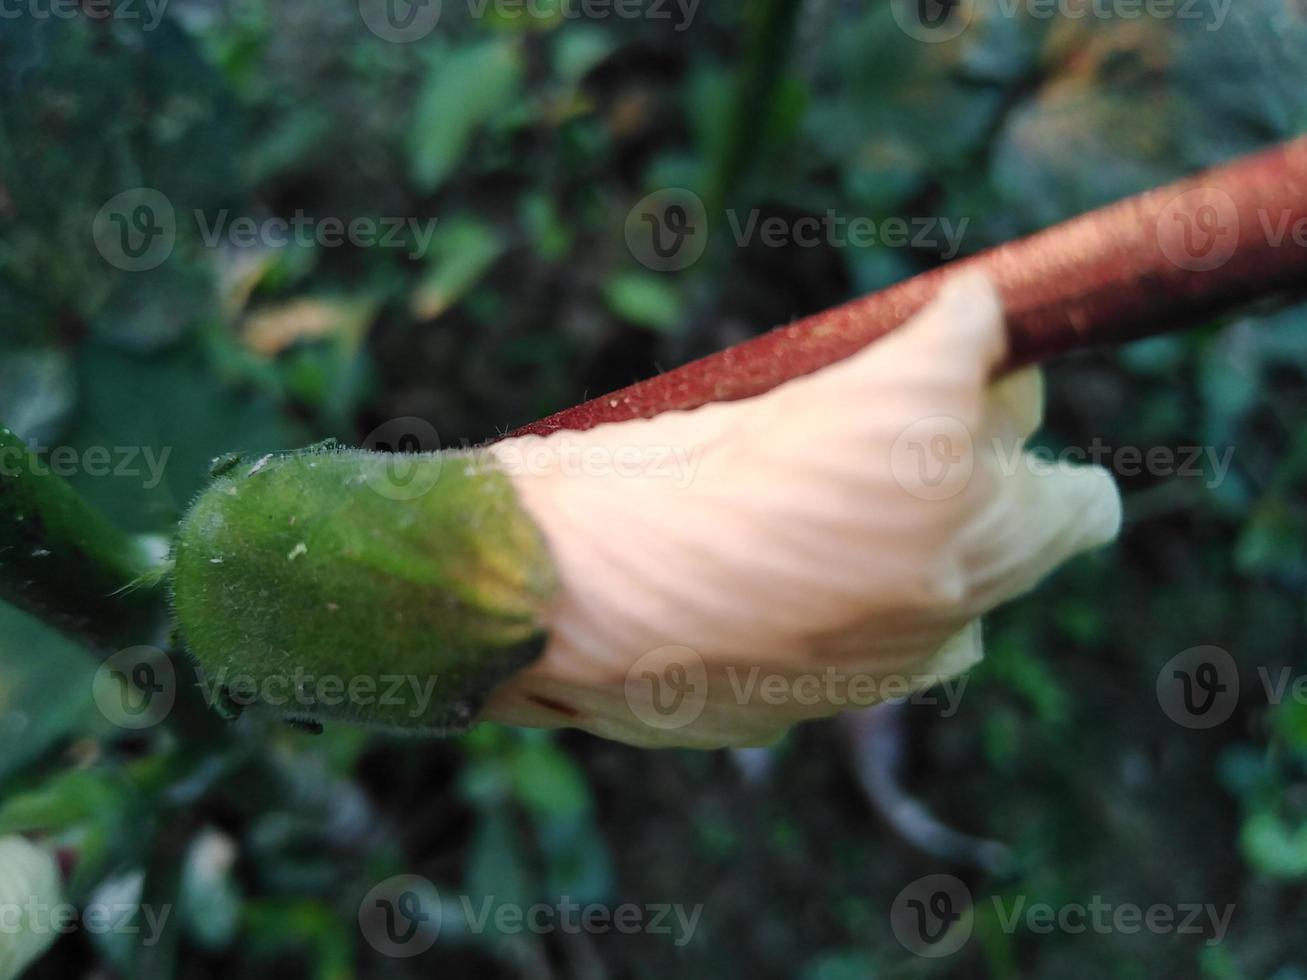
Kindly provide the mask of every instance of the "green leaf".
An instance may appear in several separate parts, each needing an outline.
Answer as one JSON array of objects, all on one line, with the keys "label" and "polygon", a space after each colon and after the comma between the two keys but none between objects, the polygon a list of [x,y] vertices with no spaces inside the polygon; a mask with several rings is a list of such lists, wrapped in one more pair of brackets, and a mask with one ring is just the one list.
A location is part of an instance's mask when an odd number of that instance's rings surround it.
[{"label": "green leaf", "polygon": [[684,313],[681,293],[669,282],[651,274],[631,272],[614,276],[604,287],[604,298],[610,310],[619,317],[659,332],[672,333],[680,326]]},{"label": "green leaf", "polygon": [[1259,871],[1274,877],[1296,879],[1307,876],[1307,823],[1292,828],[1271,812],[1254,813],[1245,823],[1240,838],[1241,847],[1246,858]]},{"label": "green leaf", "polygon": [[438,188],[461,162],[474,136],[482,125],[519,98],[523,73],[522,54],[519,45],[511,39],[497,39],[459,49],[438,58],[430,70],[416,108],[409,140],[410,171],[415,185],[425,193]]},{"label": "green leaf", "polygon": [[56,740],[72,732],[85,730],[90,722],[100,718],[92,706],[92,682],[95,672],[93,661],[79,647],[56,632],[10,606],[0,602],[0,781],[41,754]]},{"label": "green leaf", "polygon": [[581,770],[567,754],[549,741],[539,739],[525,743],[511,761],[511,774],[515,795],[527,809],[538,815],[548,817],[573,817],[585,811],[590,805],[589,787]]},{"label": "green leaf", "polygon": [[489,224],[471,217],[459,217],[439,225],[432,239],[427,271],[410,301],[414,316],[422,320],[435,319],[467,294],[484,276],[505,251],[504,241]]}]

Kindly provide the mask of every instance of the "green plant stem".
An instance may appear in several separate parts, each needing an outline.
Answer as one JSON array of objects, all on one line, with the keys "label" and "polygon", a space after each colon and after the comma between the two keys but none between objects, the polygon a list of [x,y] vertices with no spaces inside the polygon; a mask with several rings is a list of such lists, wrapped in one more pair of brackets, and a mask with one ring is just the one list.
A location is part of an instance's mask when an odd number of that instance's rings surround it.
[{"label": "green plant stem", "polygon": [[85,501],[62,479],[52,474],[14,433],[0,426],[0,597],[68,634],[102,648],[151,641],[158,626],[164,606],[160,561],[142,539],[125,534]]}]

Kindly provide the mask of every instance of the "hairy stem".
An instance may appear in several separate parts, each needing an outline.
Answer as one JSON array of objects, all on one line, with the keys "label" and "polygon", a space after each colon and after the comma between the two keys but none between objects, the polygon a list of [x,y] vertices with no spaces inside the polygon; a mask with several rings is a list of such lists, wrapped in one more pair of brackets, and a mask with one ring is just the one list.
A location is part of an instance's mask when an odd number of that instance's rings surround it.
[{"label": "hairy stem", "polygon": [[123,533],[82,499],[66,482],[51,473],[14,433],[0,426],[0,598],[68,633],[102,648],[124,642],[148,642],[162,607],[158,560],[142,540]]}]

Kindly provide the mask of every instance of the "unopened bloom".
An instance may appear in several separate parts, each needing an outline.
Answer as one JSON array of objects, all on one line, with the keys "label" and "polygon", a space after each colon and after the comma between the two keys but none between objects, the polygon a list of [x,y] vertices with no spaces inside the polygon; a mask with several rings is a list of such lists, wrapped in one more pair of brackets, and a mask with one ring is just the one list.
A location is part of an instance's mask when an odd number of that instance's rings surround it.
[{"label": "unopened bloom", "polygon": [[[957,278],[909,324],[842,361],[754,398],[572,432],[508,439],[489,447],[546,539],[559,583],[543,614],[549,639],[542,658],[498,686],[481,717],[520,725],[578,728],[632,744],[710,747],[766,743],[795,722],[903,694],[957,675],[983,655],[979,617],[999,603],[1026,592],[1064,560],[1115,537],[1122,518],[1117,488],[1103,468],[1027,466],[1020,446],[1040,422],[1042,388],[1034,369],[992,382],[1006,349],[999,297],[985,278]],[[654,459],[683,461],[659,470]]]}]

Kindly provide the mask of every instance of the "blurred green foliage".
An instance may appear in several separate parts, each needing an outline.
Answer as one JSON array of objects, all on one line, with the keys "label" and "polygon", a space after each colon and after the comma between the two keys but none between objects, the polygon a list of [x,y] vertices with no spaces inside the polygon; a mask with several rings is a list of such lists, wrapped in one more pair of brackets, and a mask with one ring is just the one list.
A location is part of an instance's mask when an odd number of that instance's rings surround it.
[{"label": "blurred green foliage", "polygon": [[[957,41],[920,44],[897,28],[889,2],[703,4],[683,31],[673,20],[505,16],[446,1],[438,28],[415,44],[390,43],[370,32],[349,0],[173,0],[154,30],[129,19],[11,17],[0,28],[0,419],[46,447],[135,446],[170,452],[161,482],[77,473],[73,484],[129,531],[168,532],[220,453],[295,447],[330,435],[356,444],[382,420],[415,415],[434,421],[446,446],[476,440],[939,263],[940,248],[739,245],[721,213],[965,218],[968,253],[1307,128],[1307,13],[1293,0],[1241,0],[1215,30],[1211,18],[1044,18],[989,0]],[[1050,369],[1047,444],[1233,448],[1224,480],[1123,475],[1128,525],[1118,546],[1074,565],[987,623],[989,650],[954,718],[914,706],[908,783],[948,822],[1012,845],[1018,870],[1003,880],[948,866],[894,838],[857,791],[848,747],[833,724],[803,726],[772,752],[769,773],[751,783],[727,753],[640,752],[579,736],[484,728],[459,741],[407,742],[338,728],[320,736],[246,726],[207,740],[168,725],[137,734],[112,728],[92,706],[93,657],[11,609],[0,612],[0,831],[50,832],[82,854],[73,897],[122,896],[178,909],[156,946],[80,931],[62,940],[31,976],[87,976],[95,962],[125,977],[684,976],[841,978],[939,976],[1301,978],[1307,975],[1307,705],[1269,705],[1258,671],[1304,670],[1307,509],[1307,312],[1300,307],[1060,363]],[[941,870],[963,875],[976,896],[1025,894],[1033,902],[1235,902],[1232,931],[1217,947],[1184,936],[1003,932],[978,909],[975,940],[947,960],[913,958],[892,937],[889,906],[908,881]],[[694,941],[678,948],[666,935],[477,933],[464,926],[455,895],[509,902],[704,903]],[[440,943],[412,961],[378,956],[358,931],[359,901],[380,879],[411,871],[436,883],[447,907]],[[686,186],[708,201],[711,233],[704,258],[682,273],[650,273],[622,245],[626,214],[648,192]],[[1197,643],[1223,646],[1238,660],[1242,694],[1232,719],[1207,732],[1168,720],[1153,693],[1162,664]],[[211,246],[204,232],[219,216],[289,217],[405,219],[399,247]],[[164,193],[177,215],[176,247],[156,269],[126,273],[103,258],[91,230],[114,195],[142,185]],[[417,236],[437,218],[429,249]]]}]

